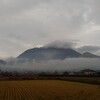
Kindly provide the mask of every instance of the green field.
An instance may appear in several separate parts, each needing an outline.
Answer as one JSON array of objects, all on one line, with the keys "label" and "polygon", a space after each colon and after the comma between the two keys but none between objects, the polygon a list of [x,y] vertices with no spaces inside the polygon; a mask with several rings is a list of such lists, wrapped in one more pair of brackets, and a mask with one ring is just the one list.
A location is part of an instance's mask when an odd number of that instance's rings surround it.
[{"label": "green field", "polygon": [[94,85],[82,83],[70,82],[65,81],[51,80],[31,80],[29,81],[0,81],[0,100],[100,100],[100,86],[98,85]]}]

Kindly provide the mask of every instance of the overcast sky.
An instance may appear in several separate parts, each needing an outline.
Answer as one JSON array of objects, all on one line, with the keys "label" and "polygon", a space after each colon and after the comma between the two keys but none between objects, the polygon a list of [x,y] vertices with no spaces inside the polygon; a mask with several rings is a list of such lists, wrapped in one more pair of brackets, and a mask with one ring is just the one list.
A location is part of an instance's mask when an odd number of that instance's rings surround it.
[{"label": "overcast sky", "polygon": [[39,46],[47,44],[50,42],[58,40],[62,40],[66,41],[75,42],[77,43],[78,50],[81,52],[88,50],[95,53],[100,54],[100,4],[100,0],[0,0],[0,57],[8,57],[12,56],[15,57],[17,56],[24,51],[35,46],[39,45]]}]

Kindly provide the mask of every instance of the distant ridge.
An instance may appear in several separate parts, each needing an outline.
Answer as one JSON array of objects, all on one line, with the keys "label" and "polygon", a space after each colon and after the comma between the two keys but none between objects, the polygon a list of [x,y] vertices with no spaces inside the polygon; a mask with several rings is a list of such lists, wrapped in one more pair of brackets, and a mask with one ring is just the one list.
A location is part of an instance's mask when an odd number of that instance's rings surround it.
[{"label": "distant ridge", "polygon": [[17,57],[17,58],[26,59],[34,59],[39,60],[43,59],[41,60],[50,59],[63,59],[61,60],[68,58],[76,58],[80,57],[91,58],[100,58],[100,56],[98,56],[88,52],[86,52],[82,54],[72,49],[68,48],[58,48],[50,47],[46,48],[44,47],[40,47],[42,48],[37,48],[29,49],[24,52]]},{"label": "distant ridge", "polygon": [[98,56],[89,52],[84,52],[86,53],[83,53],[80,57],[93,58],[100,58],[100,56]]},{"label": "distant ridge", "polygon": [[35,48],[27,50],[18,56],[18,58],[22,58],[35,59],[61,59],[70,58],[71,56],[71,58],[75,57],[79,57],[81,54],[78,52],[72,49],[68,48],[52,48],[54,47],[50,48],[51,47],[47,48],[42,47],[40,48]]},{"label": "distant ridge", "polygon": [[3,60],[0,60],[0,66],[2,64],[3,65],[7,63]]}]

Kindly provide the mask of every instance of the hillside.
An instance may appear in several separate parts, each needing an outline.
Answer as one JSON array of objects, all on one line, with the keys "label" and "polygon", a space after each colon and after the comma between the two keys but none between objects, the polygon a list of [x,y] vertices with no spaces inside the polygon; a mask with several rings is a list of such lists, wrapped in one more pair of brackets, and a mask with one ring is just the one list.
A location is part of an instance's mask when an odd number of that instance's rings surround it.
[{"label": "hillside", "polygon": [[84,52],[86,53],[83,53],[80,57],[93,58],[100,58],[100,56],[98,56],[89,52]]},{"label": "hillside", "polygon": [[1,64],[5,64],[7,63],[3,60],[0,60],[0,66]]},{"label": "hillside", "polygon": [[34,49],[30,49],[19,55],[18,58],[22,58],[35,59],[64,59],[69,57],[73,58],[71,57],[79,57],[81,54],[78,52],[72,49],[68,48],[67,49],[65,48],[32,48]]},{"label": "hillside", "polygon": [[100,56],[98,56],[94,54],[87,52],[86,52],[82,54],[72,49],[68,48],[51,48],[53,47],[49,48],[51,47],[47,48],[42,47],[40,48],[35,48],[27,50],[18,56],[17,58],[26,59],[34,59],[39,60],[43,59],[41,60],[45,59],[43,60],[48,59],[61,59],[62,60],[68,58],[75,58],[82,57],[85,58],[83,57],[88,58],[100,58]]}]

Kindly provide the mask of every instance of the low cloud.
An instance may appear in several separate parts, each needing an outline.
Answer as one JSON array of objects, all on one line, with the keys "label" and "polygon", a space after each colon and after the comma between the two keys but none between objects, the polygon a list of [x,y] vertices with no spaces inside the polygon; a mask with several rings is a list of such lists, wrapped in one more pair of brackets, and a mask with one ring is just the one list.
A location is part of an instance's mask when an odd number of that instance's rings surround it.
[{"label": "low cloud", "polygon": [[90,68],[88,69],[100,70],[100,59],[98,58],[68,58],[64,60],[51,60],[45,61],[47,60],[43,61],[37,61],[35,60],[31,61],[25,60],[21,61],[13,59],[13,60],[8,62],[6,65],[2,65],[1,68],[1,70],[12,71],[22,71],[26,70],[31,71],[38,71],[36,72],[41,71],[46,71],[44,72],[49,71],[78,71],[80,70]]},{"label": "low cloud", "polygon": [[48,47],[61,48],[74,48],[75,45],[76,47],[76,43],[75,42],[63,41],[54,41],[52,42],[47,44],[43,47]]}]

